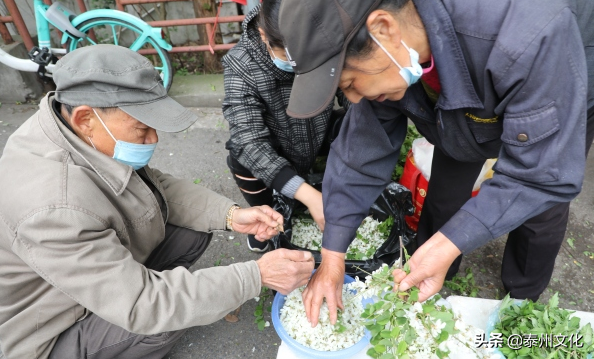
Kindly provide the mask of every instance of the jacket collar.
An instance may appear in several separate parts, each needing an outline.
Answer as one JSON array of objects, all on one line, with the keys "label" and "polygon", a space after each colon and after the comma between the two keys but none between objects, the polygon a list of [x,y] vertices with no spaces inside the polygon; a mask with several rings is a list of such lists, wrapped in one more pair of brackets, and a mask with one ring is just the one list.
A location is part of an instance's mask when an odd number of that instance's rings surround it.
[{"label": "jacket collar", "polygon": [[50,102],[54,100],[54,93],[50,92],[41,100],[40,107],[40,114],[38,117],[39,124],[46,135],[53,143],[70,153],[74,164],[91,170],[97,174],[112,190],[116,195],[120,195],[126,188],[133,171],[132,167],[121,163],[96,150],[83,141],[74,133],[64,126],[54,113]]},{"label": "jacket collar", "polygon": [[266,46],[261,39],[261,38],[258,28],[258,16],[260,12],[261,6],[260,4],[247,14],[242,24],[243,34],[243,40],[247,42],[246,50],[257,62],[262,68],[272,74],[274,78],[282,80],[291,80],[294,78],[294,74],[279,69],[274,63]]},{"label": "jacket collar", "polygon": [[439,76],[442,89],[436,106],[444,110],[452,110],[460,108],[484,108],[474,88],[464,56],[456,35],[452,21],[442,1],[436,0],[412,0],[422,20],[430,42],[431,50]]}]

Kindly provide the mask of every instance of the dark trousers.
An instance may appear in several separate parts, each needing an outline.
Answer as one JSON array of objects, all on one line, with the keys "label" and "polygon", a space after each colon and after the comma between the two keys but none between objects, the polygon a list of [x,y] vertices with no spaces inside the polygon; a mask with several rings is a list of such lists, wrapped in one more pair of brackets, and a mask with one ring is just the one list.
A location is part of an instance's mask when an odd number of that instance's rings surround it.
[{"label": "dark trousers", "polygon": [[[50,355],[49,359],[162,359],[186,330],[181,330],[150,335],[139,335],[127,331],[102,319],[95,314],[91,314],[86,318],[76,323],[60,335]],[[213,233],[196,232],[192,230],[167,224],[166,228],[165,239],[151,254],[145,263],[145,267],[158,271],[165,271],[181,266],[188,268],[203,254],[210,242]],[[108,305],[110,298],[105,298],[106,305]]]},{"label": "dark trousers", "polygon": [[263,181],[258,179],[247,169],[239,163],[236,159],[229,155],[227,158],[227,164],[240,191],[247,203],[251,206],[256,206],[267,205],[272,206],[273,202],[272,193],[273,193],[272,189],[267,187]]},{"label": "dark trousers", "polygon": [[[504,287],[512,298],[537,300],[547,286],[552,275],[556,257],[563,241],[567,225],[569,212],[569,203],[561,203],[528,220],[509,234],[503,256],[501,276]],[[432,165],[431,176],[418,227],[417,244],[421,245],[440,229],[471,197],[472,188],[484,163],[483,162],[465,163],[454,160],[435,147]],[[586,156],[594,138],[594,108],[589,108],[588,113],[588,120],[586,138]],[[458,271],[462,258],[461,254],[453,263],[446,276],[447,280],[451,279]]]},{"label": "dark trousers", "polygon": [[[267,205],[272,207],[273,203],[273,190],[267,187],[263,181],[258,179],[247,169],[243,166],[234,158],[230,154],[227,157],[227,163],[231,173],[245,200],[251,207],[256,206]],[[266,244],[262,243],[255,239],[255,235],[248,235],[248,240],[251,246],[262,247],[263,249]]]}]

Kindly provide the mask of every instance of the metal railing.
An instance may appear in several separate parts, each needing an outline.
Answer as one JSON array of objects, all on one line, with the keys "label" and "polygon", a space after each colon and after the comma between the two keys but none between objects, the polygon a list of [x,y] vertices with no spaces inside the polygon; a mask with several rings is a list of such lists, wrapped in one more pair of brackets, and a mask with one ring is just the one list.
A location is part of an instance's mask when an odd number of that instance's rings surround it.
[{"label": "metal railing", "polygon": [[[230,50],[235,44],[215,44],[213,40],[214,36],[212,32],[216,31],[215,24],[239,22],[243,22],[245,15],[238,15],[237,16],[209,17],[152,21],[147,21],[151,26],[158,27],[188,26],[195,25],[204,25],[208,39],[208,45],[186,46],[177,46],[172,48],[171,53],[197,52],[206,51],[214,52],[220,50]],[[15,0],[3,0],[9,13],[9,16],[0,16],[0,36],[6,44],[12,44],[14,41],[5,23],[13,23],[25,46],[29,50],[35,46],[21,14],[16,4]],[[163,3],[177,1],[189,1],[187,0],[116,0],[116,6],[118,10],[125,11],[125,6],[129,5],[155,3]],[[88,11],[83,0],[76,0],[81,13]],[[156,54],[156,49],[138,51],[143,54]],[[51,5],[51,0],[43,0],[46,4]]]},{"label": "metal railing", "polygon": [[[178,19],[154,21],[148,21],[147,23],[155,27],[191,26],[192,25],[204,25],[208,39],[208,45],[186,46],[175,46],[168,52],[173,53],[195,52],[208,51],[212,52],[220,50],[229,50],[236,44],[215,44],[213,40],[213,31],[216,31],[215,24],[237,22],[241,23],[245,18],[244,14],[235,16],[213,17],[207,17],[183,19]],[[125,11],[125,5],[129,5],[153,3],[161,3],[181,1],[189,1],[187,0],[116,0],[116,6],[118,10]],[[153,49],[149,50],[142,50],[138,53],[145,54],[156,54],[156,50]]]}]

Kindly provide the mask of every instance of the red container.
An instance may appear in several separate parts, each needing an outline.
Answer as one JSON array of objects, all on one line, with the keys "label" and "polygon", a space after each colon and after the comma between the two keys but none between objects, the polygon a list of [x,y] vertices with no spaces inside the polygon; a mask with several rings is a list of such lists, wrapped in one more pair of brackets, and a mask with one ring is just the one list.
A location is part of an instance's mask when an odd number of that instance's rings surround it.
[{"label": "red container", "polygon": [[[422,209],[427,192],[428,186],[428,182],[416,165],[413,156],[411,149],[408,154],[400,181],[400,183],[411,191],[413,203],[415,210],[414,214],[411,216],[406,216],[405,220],[409,227],[415,231],[417,231],[420,217]],[[480,190],[472,191],[472,197],[476,196]]]},{"label": "red container", "polygon": [[405,220],[409,227],[415,231],[418,229],[418,224],[421,212],[426,195],[428,186],[428,182],[422,174],[420,170],[416,167],[413,156],[412,151],[409,151],[400,181],[400,183],[411,191],[413,203],[415,210],[414,214],[411,216],[406,216]]}]

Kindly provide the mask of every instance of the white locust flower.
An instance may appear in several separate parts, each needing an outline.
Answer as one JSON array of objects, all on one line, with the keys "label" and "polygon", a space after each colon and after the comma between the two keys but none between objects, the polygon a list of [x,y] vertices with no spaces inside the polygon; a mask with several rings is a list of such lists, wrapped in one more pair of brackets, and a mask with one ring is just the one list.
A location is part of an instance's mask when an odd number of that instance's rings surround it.
[{"label": "white locust flower", "polygon": [[307,319],[301,297],[304,287],[299,288],[289,294],[286,298],[280,317],[283,327],[292,338],[302,345],[321,351],[334,351],[347,348],[355,344],[360,341],[364,334],[364,321],[361,317],[363,310],[361,298],[356,296],[354,289],[358,284],[355,282],[343,285],[343,298],[344,310],[339,317],[339,325],[334,326],[330,323],[329,312],[326,302],[320,308],[319,324],[313,329]]}]

